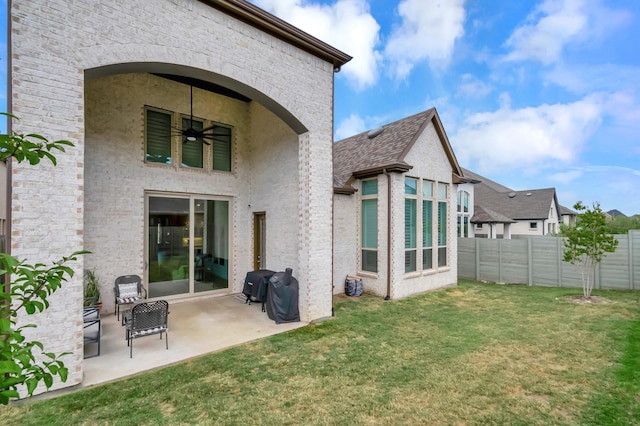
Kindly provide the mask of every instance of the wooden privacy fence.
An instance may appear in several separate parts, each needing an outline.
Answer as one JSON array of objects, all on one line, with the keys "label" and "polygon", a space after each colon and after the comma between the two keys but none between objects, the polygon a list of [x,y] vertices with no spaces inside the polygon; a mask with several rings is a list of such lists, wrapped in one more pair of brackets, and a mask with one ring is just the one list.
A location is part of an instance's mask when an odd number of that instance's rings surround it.
[{"label": "wooden privacy fence", "polygon": [[[510,239],[458,238],[458,274],[459,278],[483,281],[541,286],[568,287],[582,288],[582,282],[580,273],[576,266],[562,261],[564,249],[563,237],[538,236]],[[615,252],[607,254],[596,268],[595,281],[595,288],[604,289],[625,289],[640,290],[640,230],[634,230],[625,235],[615,235],[619,242]]]}]

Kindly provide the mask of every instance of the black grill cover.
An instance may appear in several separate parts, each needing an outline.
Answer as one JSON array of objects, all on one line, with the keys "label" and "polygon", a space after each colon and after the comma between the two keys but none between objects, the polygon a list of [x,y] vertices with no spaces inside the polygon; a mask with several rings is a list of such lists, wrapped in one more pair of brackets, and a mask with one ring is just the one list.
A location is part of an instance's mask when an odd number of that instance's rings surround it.
[{"label": "black grill cover", "polygon": [[248,272],[245,278],[243,290],[243,294],[247,296],[247,300],[258,302],[266,303],[269,280],[275,273],[275,271],[267,270],[257,270]]},{"label": "black grill cover", "polygon": [[267,294],[267,299],[266,308],[268,316],[278,324],[289,322],[296,322],[300,321],[298,302],[299,288],[298,281],[292,277],[292,268],[287,268],[285,272],[278,272],[272,275],[269,281],[269,288]]}]

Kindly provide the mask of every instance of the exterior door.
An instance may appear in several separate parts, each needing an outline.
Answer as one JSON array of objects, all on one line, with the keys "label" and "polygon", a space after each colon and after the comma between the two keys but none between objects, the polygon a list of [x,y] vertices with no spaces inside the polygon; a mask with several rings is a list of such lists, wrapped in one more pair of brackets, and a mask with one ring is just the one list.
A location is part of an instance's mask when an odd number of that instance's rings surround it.
[{"label": "exterior door", "polygon": [[149,297],[153,298],[185,295],[228,288],[229,254],[229,201],[190,196],[174,196],[148,195],[147,253]]},{"label": "exterior door", "polygon": [[258,213],[254,213],[254,270],[266,269],[266,212],[260,212]]}]

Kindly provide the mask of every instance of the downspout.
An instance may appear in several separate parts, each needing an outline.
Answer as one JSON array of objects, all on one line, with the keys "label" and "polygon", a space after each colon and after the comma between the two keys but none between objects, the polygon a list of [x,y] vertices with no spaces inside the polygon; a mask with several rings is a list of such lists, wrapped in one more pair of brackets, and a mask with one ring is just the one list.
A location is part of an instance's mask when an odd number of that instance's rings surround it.
[{"label": "downspout", "polygon": [[[5,243],[4,253],[11,254],[11,230],[12,208],[11,204],[12,196],[12,159],[10,156],[6,162],[6,220],[4,225]],[[11,33],[12,21],[11,16],[12,0],[7,2],[7,54],[7,85],[6,89],[7,109],[7,113],[12,113],[12,74],[11,70],[12,58],[12,44]],[[7,117],[6,121],[7,125],[7,134],[12,134],[12,119]],[[4,282],[8,282],[9,277],[7,275]]]},{"label": "downspout", "polygon": [[390,300],[391,280],[391,232],[392,228],[391,221],[391,197],[392,193],[391,188],[391,177],[385,168],[382,173],[387,176],[387,291],[384,300]]}]

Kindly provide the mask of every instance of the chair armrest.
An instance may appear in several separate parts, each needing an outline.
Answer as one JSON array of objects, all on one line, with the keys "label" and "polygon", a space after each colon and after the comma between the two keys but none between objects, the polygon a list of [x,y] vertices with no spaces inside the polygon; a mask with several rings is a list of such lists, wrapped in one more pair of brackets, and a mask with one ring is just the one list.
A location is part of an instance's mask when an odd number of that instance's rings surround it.
[{"label": "chair armrest", "polygon": [[145,287],[141,283],[141,291],[143,295],[143,298],[146,299],[147,299],[147,291]]}]

